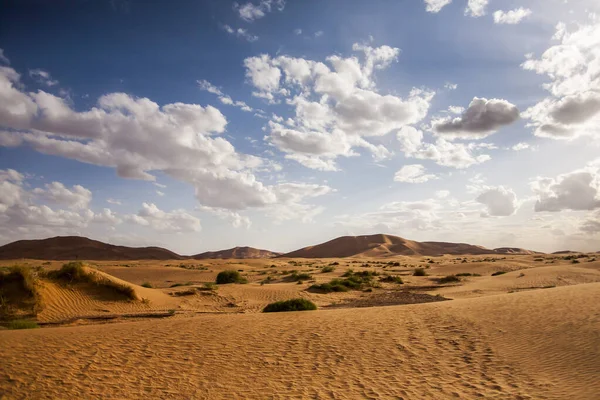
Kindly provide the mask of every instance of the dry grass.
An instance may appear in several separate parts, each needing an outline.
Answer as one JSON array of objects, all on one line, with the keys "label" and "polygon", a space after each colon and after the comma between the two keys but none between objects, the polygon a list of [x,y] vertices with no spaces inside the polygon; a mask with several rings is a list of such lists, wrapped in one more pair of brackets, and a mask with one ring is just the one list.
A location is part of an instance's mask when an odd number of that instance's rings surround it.
[{"label": "dry grass", "polygon": [[38,282],[39,269],[26,266],[13,266],[0,273],[0,319],[7,320],[13,319],[22,314],[34,316],[41,310],[42,304]]}]

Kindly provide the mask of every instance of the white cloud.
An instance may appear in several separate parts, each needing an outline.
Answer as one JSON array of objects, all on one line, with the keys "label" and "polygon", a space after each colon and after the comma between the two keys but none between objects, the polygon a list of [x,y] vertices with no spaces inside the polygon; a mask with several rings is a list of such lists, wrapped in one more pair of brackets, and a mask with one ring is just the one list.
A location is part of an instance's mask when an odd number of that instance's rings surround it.
[{"label": "white cloud", "polygon": [[468,0],[467,8],[465,10],[465,14],[474,17],[480,17],[486,15],[486,8],[490,0]]},{"label": "white cloud", "polygon": [[223,28],[226,32],[230,34],[246,40],[249,42],[253,42],[258,41],[259,37],[248,32],[247,29],[241,28],[235,29],[228,25],[224,25]]},{"label": "white cloud", "polygon": [[229,96],[223,93],[221,89],[215,86],[206,80],[197,80],[197,83],[200,89],[216,95],[223,104],[230,105],[237,107],[247,112],[251,112],[255,110],[242,101],[235,101]]},{"label": "white cloud", "polygon": [[447,82],[444,86],[445,89],[450,90],[456,90],[458,88],[458,84],[449,82]]},{"label": "white cloud", "polygon": [[519,143],[513,146],[512,147],[511,149],[515,151],[519,151],[524,150],[531,148],[531,147],[528,143],[522,142]]},{"label": "white cloud", "polygon": [[320,37],[325,33],[321,30],[317,31],[314,34],[314,36],[318,38],[319,37]]},{"label": "white cloud", "polygon": [[167,212],[160,210],[154,203],[142,203],[142,209],[136,214],[126,216],[126,220],[143,226],[147,226],[157,231],[164,232],[178,233],[191,232],[196,232],[201,230],[201,226],[200,219],[180,209]]},{"label": "white cloud", "polygon": [[442,138],[438,138],[434,143],[423,142],[423,132],[412,127],[404,127],[398,131],[397,136],[400,146],[406,157],[435,161],[438,165],[462,169],[491,160],[491,158],[488,154],[478,154],[485,149],[494,149],[495,146],[485,143],[456,143],[448,141]]},{"label": "white cloud", "polygon": [[10,61],[4,54],[4,50],[0,48],[0,62],[8,65],[9,63],[10,65]]},{"label": "white cloud", "polygon": [[285,8],[285,0],[261,0],[258,4],[248,3],[241,5],[234,3],[234,8],[238,13],[240,17],[246,21],[251,22],[257,19],[263,18],[266,14],[274,9],[281,11]]},{"label": "white cloud", "polygon": [[438,13],[444,7],[448,5],[453,1],[451,0],[424,0],[426,5],[426,11],[432,13]]},{"label": "white cloud", "polygon": [[489,99],[475,97],[460,118],[443,118],[432,121],[432,128],[437,134],[458,138],[484,138],[494,133],[503,126],[509,125],[519,119],[519,111],[516,106],[505,100],[497,99]]},{"label": "white cloud", "polygon": [[596,20],[588,24],[579,25],[574,31],[568,31],[566,25],[561,23],[557,27],[554,39],[561,42],[546,50],[539,59],[531,57],[522,64],[523,68],[549,77],[551,82],[544,85],[551,95],[525,111],[522,115],[531,120],[530,126],[535,127],[535,135],[556,139],[570,139],[584,135],[598,136],[600,123],[600,44],[600,21]]},{"label": "white cloud", "polygon": [[296,29],[295,28],[294,33],[296,35],[301,35],[302,33],[302,29],[298,29],[300,28]]},{"label": "white cloud", "polygon": [[92,199],[92,192],[80,185],[75,185],[70,189],[66,188],[61,182],[53,182],[45,185],[45,189],[37,188],[33,190],[33,193],[51,202],[64,205],[72,209],[87,209]]},{"label": "white cloud", "polygon": [[39,82],[49,87],[54,86],[58,84],[58,81],[52,79],[50,74],[46,71],[39,69],[32,69],[34,70],[29,70],[29,75],[33,78],[37,80]]},{"label": "white cloud", "polygon": [[161,197],[165,195],[165,193],[159,190],[156,190],[156,194],[159,196],[161,196]]},{"label": "white cloud", "polygon": [[[105,209],[98,214],[87,208],[91,199],[91,192],[76,184],[72,190],[67,189],[61,182],[56,182],[46,185],[46,189],[40,189],[28,190],[25,176],[13,170],[0,170],[0,235],[14,239],[16,236],[41,235],[52,235],[70,233],[75,229],[86,228],[92,223],[118,224],[121,220],[109,209]],[[45,204],[39,204],[43,200],[49,201],[58,205],[66,205],[70,210],[52,208]]]},{"label": "white cloud", "polygon": [[518,207],[517,197],[513,190],[502,186],[497,187],[487,187],[476,199],[476,201],[486,206],[486,211],[484,215],[495,216],[509,216],[514,214]]},{"label": "white cloud", "polygon": [[225,209],[221,208],[208,207],[204,206],[199,206],[198,209],[202,211],[207,212],[216,216],[221,219],[229,221],[234,228],[240,228],[242,227],[248,229],[252,224],[250,219],[246,216],[242,216],[240,213]]},{"label": "white cloud", "polygon": [[194,104],[176,103],[160,106],[147,98],[136,98],[123,93],[112,93],[100,97],[96,106],[86,111],[74,111],[63,99],[42,91],[27,94],[18,90],[19,76],[12,68],[2,67],[0,71],[0,125],[25,131],[0,132],[0,145],[11,146],[27,145],[39,152],[68,158],[91,164],[115,168],[120,177],[155,181],[154,173],[160,172],[194,187],[196,197],[201,205],[238,210],[250,207],[261,207],[280,203],[278,196],[278,185],[265,185],[257,179],[253,172],[263,164],[263,160],[254,156],[238,153],[230,142],[216,135],[225,131],[227,120],[219,110],[211,106],[204,107]]},{"label": "white cloud", "polygon": [[584,233],[589,234],[600,234],[600,211],[597,211],[589,216],[583,223],[580,228]]},{"label": "white cloud", "polygon": [[592,210],[600,208],[600,162],[596,161],[591,163],[585,168],[560,175],[555,178],[540,177],[533,180],[530,185],[537,198],[534,208],[536,212],[555,212],[565,210]]},{"label": "white cloud", "polygon": [[398,182],[413,183],[423,183],[433,179],[437,179],[437,176],[433,174],[426,174],[425,172],[426,170],[424,166],[419,164],[414,164],[410,165],[406,165],[402,167],[396,173],[394,177],[394,181]]},{"label": "white cloud", "polygon": [[367,149],[377,161],[392,155],[383,145],[375,145],[366,139],[372,136],[383,136],[406,125],[420,122],[427,114],[434,93],[414,88],[405,99],[396,96],[380,94],[375,88],[374,72],[389,67],[399,56],[401,50],[387,46],[373,47],[363,44],[353,44],[353,51],[363,55],[361,61],[357,56],[346,58],[336,55],[327,58],[330,67],[325,63],[282,55],[274,58],[264,55],[246,59],[247,75],[253,85],[259,90],[260,96],[274,103],[279,96],[286,97],[286,104],[293,107],[295,116],[284,121],[282,117],[274,117],[267,125],[267,141],[285,153],[287,158],[297,161],[309,168],[324,170],[338,170],[335,159],[340,156],[349,157],[358,155],[357,148]]},{"label": "white cloud", "polygon": [[494,12],[493,16],[495,24],[517,24],[532,14],[532,10],[521,7],[516,9],[507,11],[507,12],[500,10]]},{"label": "white cloud", "polygon": [[122,202],[119,200],[114,199],[110,198],[106,199],[106,200],[109,204],[118,205],[122,205]]}]

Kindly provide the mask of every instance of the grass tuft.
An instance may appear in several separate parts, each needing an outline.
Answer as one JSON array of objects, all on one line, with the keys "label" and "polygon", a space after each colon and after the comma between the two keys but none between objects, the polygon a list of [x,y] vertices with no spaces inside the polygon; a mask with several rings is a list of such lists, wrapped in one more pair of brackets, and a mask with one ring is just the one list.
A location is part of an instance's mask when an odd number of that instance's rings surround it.
[{"label": "grass tuft", "polygon": [[507,271],[498,271],[493,273],[492,272],[491,276],[497,276],[502,275],[507,273]]},{"label": "grass tuft", "polygon": [[266,306],[263,310],[264,313],[275,312],[303,311],[311,310],[315,310],[318,308],[314,303],[306,299],[298,298],[284,301],[280,301],[272,303]]},{"label": "grass tuft", "polygon": [[8,321],[7,328],[10,329],[16,330],[21,329],[35,329],[39,328],[39,326],[36,321],[24,320],[14,320],[9,322]]},{"label": "grass tuft", "polygon": [[413,276],[426,276],[428,275],[424,268],[416,268],[413,273]]},{"label": "grass tuft", "polygon": [[454,275],[450,275],[439,279],[439,283],[441,284],[454,283],[461,282],[461,280],[458,276]]},{"label": "grass tuft", "polygon": [[141,286],[145,288],[153,288],[153,285],[152,284],[148,282],[143,282]]},{"label": "grass tuft", "polygon": [[380,282],[386,282],[390,283],[405,284],[400,276],[386,275],[386,276],[379,278]]}]

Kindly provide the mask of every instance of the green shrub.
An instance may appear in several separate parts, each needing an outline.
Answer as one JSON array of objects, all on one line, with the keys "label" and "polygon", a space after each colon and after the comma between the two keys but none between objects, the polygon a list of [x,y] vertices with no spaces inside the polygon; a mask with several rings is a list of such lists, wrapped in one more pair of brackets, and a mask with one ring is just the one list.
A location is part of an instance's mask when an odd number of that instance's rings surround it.
[{"label": "green shrub", "polygon": [[7,327],[9,329],[15,329],[13,330],[22,329],[35,329],[39,328],[39,326],[35,321],[25,320],[16,320],[8,322]]},{"label": "green shrub", "polygon": [[373,278],[379,274],[377,272],[369,271],[365,271],[355,272],[350,269],[342,276],[346,279],[333,279],[328,283],[312,285],[309,289],[316,291],[327,293],[334,292],[345,292],[349,290],[360,290],[366,287],[370,287],[374,285]]},{"label": "green shrub", "polygon": [[380,282],[385,282],[392,283],[403,284],[404,283],[401,277],[399,276],[386,275],[386,276],[379,278]]},{"label": "green shrub", "polygon": [[572,264],[576,264],[580,263],[579,260],[575,259],[573,259],[572,262]]},{"label": "green shrub", "polygon": [[262,311],[266,313],[271,312],[280,312],[297,311],[316,310],[317,306],[309,300],[300,298],[296,298],[298,299],[293,299],[284,301],[280,301],[272,303],[266,306]]},{"label": "green shrub", "polygon": [[310,274],[306,273],[292,273],[289,278],[292,281],[303,281],[312,279],[312,277]]},{"label": "green shrub", "polygon": [[497,276],[502,275],[507,273],[507,271],[498,271],[493,273],[492,272],[491,276]]},{"label": "green shrub", "polygon": [[144,282],[141,286],[147,288],[153,288],[153,285],[152,284],[148,282]]},{"label": "green shrub", "polygon": [[333,272],[335,271],[335,267],[330,265],[328,266],[324,266],[321,270],[322,273],[328,273]]},{"label": "green shrub", "polygon": [[413,273],[413,276],[426,276],[428,275],[424,268],[416,268]]},{"label": "green shrub", "polygon": [[474,276],[472,277],[477,277],[481,276],[480,274],[470,273],[460,273],[455,275],[455,276],[460,277],[469,277]]},{"label": "green shrub", "polygon": [[460,279],[460,278],[455,275],[450,275],[439,279],[439,283],[443,284],[450,283],[454,283],[462,281]]},{"label": "green shrub", "polygon": [[247,279],[241,276],[240,272],[233,270],[226,270],[221,272],[217,275],[216,282],[218,284],[223,284],[238,283],[242,284],[247,283]]}]

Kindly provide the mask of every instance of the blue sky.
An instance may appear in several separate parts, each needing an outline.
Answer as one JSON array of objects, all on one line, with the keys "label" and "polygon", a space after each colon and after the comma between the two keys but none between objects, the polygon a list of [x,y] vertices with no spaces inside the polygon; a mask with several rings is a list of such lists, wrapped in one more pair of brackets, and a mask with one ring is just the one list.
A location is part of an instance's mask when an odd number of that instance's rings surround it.
[{"label": "blue sky", "polygon": [[184,254],[242,245],[285,251],[348,234],[389,233],[417,240],[467,242],[491,247],[516,246],[545,251],[568,249],[600,251],[600,20],[600,6],[596,1],[520,0],[303,1],[257,0],[248,2],[208,1],[153,2],[114,0],[53,2],[39,1],[1,2],[0,24],[0,244],[20,239],[75,234],[124,245],[161,245]]}]

